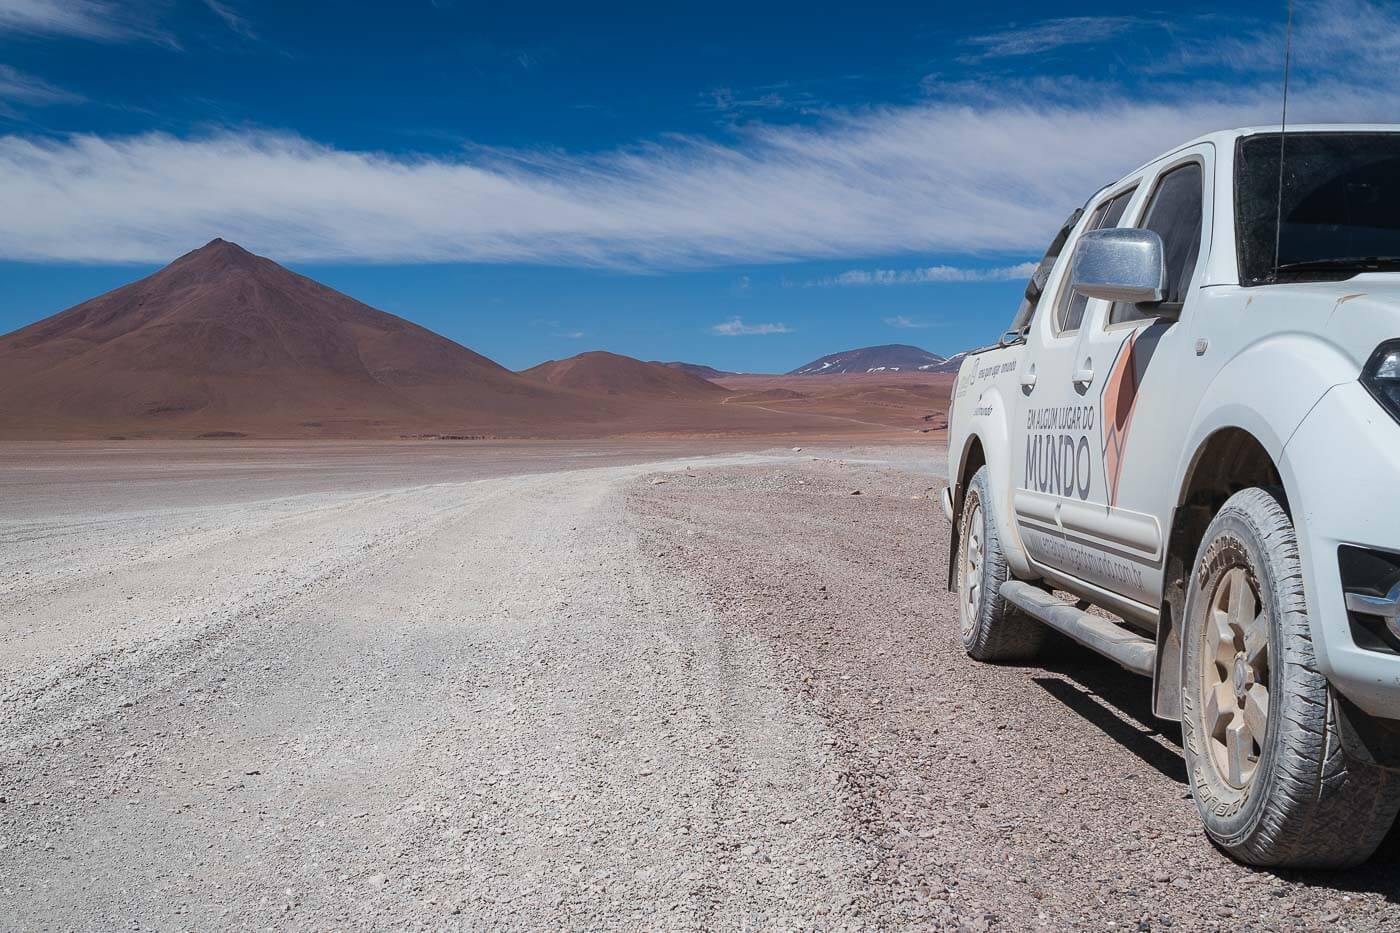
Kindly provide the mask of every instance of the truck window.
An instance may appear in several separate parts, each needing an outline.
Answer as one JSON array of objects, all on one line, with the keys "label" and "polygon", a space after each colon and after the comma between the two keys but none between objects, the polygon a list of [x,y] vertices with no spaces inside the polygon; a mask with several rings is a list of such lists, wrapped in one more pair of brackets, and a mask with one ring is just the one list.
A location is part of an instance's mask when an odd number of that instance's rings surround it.
[{"label": "truck window", "polygon": [[1400,267],[1400,135],[1392,132],[1288,132],[1283,153],[1285,173],[1281,200],[1279,186],[1280,135],[1274,132],[1243,138],[1236,144],[1235,173],[1236,234],[1240,283],[1248,287],[1279,281],[1338,281],[1366,271],[1394,271]]},{"label": "truck window", "polygon": [[1007,332],[1024,334],[1030,325],[1049,276],[1073,229],[1083,215],[1083,208],[1077,208],[1062,225],[1031,277],[1026,286],[1023,299]]},{"label": "truck window", "polygon": [[[1191,162],[1169,171],[1160,178],[1147,209],[1142,228],[1154,231],[1163,239],[1166,273],[1166,294],[1161,305],[1179,307],[1186,297],[1197,264],[1203,221],[1203,183],[1202,168],[1199,163]],[[1159,305],[1116,302],[1110,311],[1108,324],[1154,318],[1158,315]]]},{"label": "truck window", "polygon": [[[1058,300],[1055,322],[1056,334],[1071,333],[1080,329],[1088,298],[1073,289],[1071,280],[1066,276],[1063,280]],[[1095,210],[1086,226],[1086,231],[1118,226],[1132,196],[1136,190],[1135,186],[1100,204]]]}]

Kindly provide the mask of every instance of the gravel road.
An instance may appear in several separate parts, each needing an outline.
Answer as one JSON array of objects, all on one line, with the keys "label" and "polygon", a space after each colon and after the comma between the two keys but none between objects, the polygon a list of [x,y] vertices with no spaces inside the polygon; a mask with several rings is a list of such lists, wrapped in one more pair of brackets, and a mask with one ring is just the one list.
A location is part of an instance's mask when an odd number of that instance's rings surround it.
[{"label": "gravel road", "polygon": [[58,509],[13,496],[0,511],[0,924],[15,929],[582,928],[1383,929],[1400,927],[1400,873],[1391,859],[1342,876],[1283,876],[1236,867],[1203,841],[1190,805],[1173,730],[1158,731],[1147,711],[1145,684],[1071,648],[1042,668],[983,668],[961,656],[952,601],[940,586],[946,530],[928,499],[939,465],[926,447],[625,460],[594,467],[537,453],[471,479],[447,469],[349,488],[270,470],[229,492],[130,481]]}]

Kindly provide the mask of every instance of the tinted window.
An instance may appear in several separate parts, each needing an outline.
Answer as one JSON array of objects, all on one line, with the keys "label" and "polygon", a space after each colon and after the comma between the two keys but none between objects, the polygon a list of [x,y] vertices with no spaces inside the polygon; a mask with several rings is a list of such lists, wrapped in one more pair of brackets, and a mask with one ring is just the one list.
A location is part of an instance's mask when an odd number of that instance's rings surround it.
[{"label": "tinted window", "polygon": [[[1201,166],[1197,163],[1188,163],[1162,176],[1148,206],[1142,227],[1157,233],[1163,240],[1166,272],[1166,293],[1163,304],[1179,305],[1185,299],[1197,264],[1203,221],[1203,190]],[[1156,317],[1157,307],[1150,304],[1141,306],[1119,302],[1112,307],[1109,323]]]},{"label": "tinted window", "polygon": [[1281,219],[1279,213],[1279,183],[1280,135],[1276,133],[1245,137],[1237,143],[1235,191],[1240,282],[1250,286],[1274,280],[1275,240],[1278,236],[1279,279],[1341,279],[1369,269],[1393,270],[1400,255],[1400,133],[1288,133],[1283,141],[1283,179]]},{"label": "tinted window", "polygon": [[[1083,317],[1087,304],[1087,298],[1073,289],[1068,277],[1066,276],[1060,292],[1056,316],[1056,332],[1061,333],[1076,331],[1081,327]],[[1092,230],[1116,227],[1120,222],[1135,189],[1130,189],[1101,204],[1096,209],[1085,229]]]},{"label": "tinted window", "polygon": [[1024,296],[1009,328],[1008,332],[1022,333],[1029,327],[1049,276],[1071,232],[1083,214],[1083,208],[1075,210],[1064,223],[1037,266],[1026,286]]}]

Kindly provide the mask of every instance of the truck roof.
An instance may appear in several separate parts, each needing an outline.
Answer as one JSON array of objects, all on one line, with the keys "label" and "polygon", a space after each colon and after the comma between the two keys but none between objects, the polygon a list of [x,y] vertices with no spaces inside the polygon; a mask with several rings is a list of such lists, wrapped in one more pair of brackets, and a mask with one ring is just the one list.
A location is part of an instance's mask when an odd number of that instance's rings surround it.
[{"label": "truck roof", "polygon": [[[1208,142],[1223,146],[1231,144],[1239,138],[1266,133],[1278,133],[1280,128],[1278,124],[1266,124],[1220,130],[1200,135],[1154,157],[1102,187],[1090,197],[1089,202],[1097,197],[1102,191],[1135,174],[1153,163],[1186,149]],[[1286,125],[1287,134],[1315,132],[1347,132],[1378,133],[1387,132],[1400,133],[1400,124],[1348,123],[1321,123],[1293,124]]]},{"label": "truck roof", "polygon": [[[1400,124],[1295,124],[1291,123],[1286,126],[1287,133],[1326,132],[1400,132]],[[1232,141],[1236,138],[1264,133],[1279,133],[1279,126],[1275,124],[1267,124],[1227,129],[1204,134],[1177,147],[1178,149],[1185,148],[1205,142]]]}]

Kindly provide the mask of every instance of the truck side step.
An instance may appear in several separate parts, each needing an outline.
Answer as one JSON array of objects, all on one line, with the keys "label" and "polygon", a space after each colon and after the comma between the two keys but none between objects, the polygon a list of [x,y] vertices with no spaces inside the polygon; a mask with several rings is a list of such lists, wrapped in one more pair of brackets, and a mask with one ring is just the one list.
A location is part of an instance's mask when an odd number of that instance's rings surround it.
[{"label": "truck side step", "polygon": [[1101,617],[1092,615],[1029,583],[1017,580],[1006,580],[999,589],[1002,597],[1032,617],[1066,635],[1083,645],[1115,661],[1128,670],[1149,677],[1153,675],[1156,650],[1154,642]]}]

